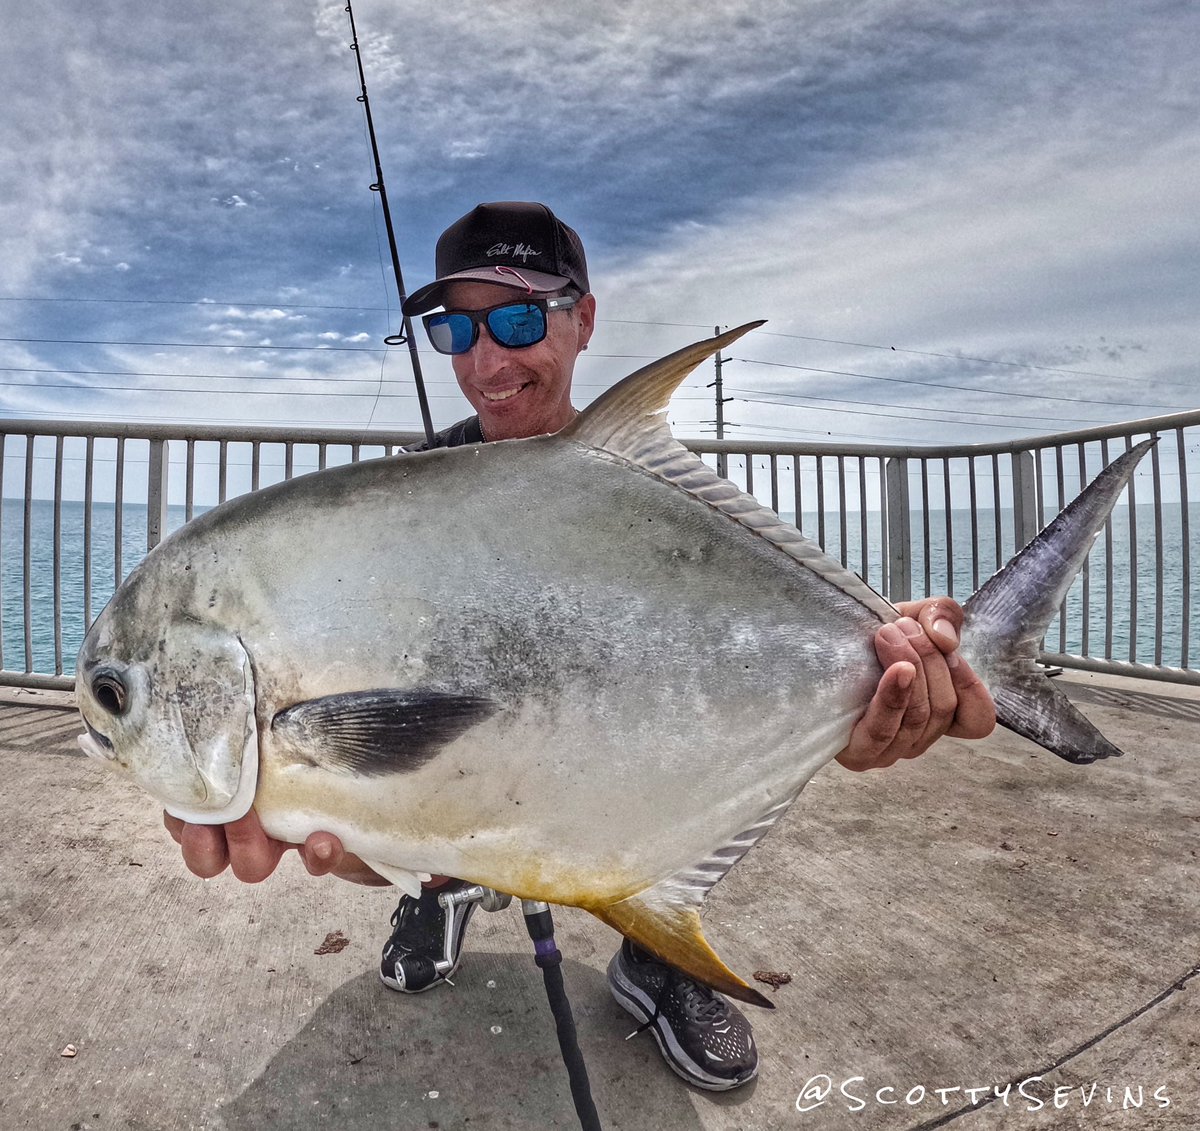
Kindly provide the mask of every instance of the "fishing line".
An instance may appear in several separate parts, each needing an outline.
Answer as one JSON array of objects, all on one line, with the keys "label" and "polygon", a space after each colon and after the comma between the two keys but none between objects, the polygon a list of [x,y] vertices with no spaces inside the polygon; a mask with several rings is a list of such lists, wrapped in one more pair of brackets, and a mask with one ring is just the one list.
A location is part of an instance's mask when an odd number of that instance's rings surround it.
[{"label": "fishing line", "polygon": [[378,193],[386,228],[395,281],[401,308],[402,332],[384,338],[385,346],[407,344],[417,396],[427,443],[432,446],[434,434],[418,352],[410,321],[403,313],[403,306],[406,296],[395,233],[385,186],[380,155],[367,90],[361,51],[351,4],[348,0],[345,9],[349,17],[352,39],[350,50],[354,52],[359,76],[361,92],[357,99],[363,106],[375,169],[375,181],[369,186],[371,191]]}]

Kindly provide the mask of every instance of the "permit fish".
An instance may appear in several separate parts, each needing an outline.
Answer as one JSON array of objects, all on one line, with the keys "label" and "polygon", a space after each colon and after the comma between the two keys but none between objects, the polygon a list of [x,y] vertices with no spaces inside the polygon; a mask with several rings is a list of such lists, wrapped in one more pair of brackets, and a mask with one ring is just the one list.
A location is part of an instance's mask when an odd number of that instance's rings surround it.
[{"label": "permit fish", "polygon": [[[313,473],[236,498],[196,518],[154,548],[121,586],[85,637],[76,672],[85,752],[128,774],[172,814],[195,824],[234,821],[253,807],[270,836],[296,843],[323,829],[411,894],[429,874],[451,875],[523,898],[581,907],[686,974],[747,1003],[771,1004],[723,963],[704,938],[698,913],[708,892],[780,818],[815,772],[843,748],[882,674],[872,646],[876,629],[899,614],[881,594],[673,439],[664,414],[671,392],[698,363],[760,322],[687,347],[625,378],[555,435],[386,457]],[[1037,644],[1149,441],[1119,458],[967,604],[961,651],[990,688],[1002,723],[1075,763],[1120,754],[1035,667]]]}]

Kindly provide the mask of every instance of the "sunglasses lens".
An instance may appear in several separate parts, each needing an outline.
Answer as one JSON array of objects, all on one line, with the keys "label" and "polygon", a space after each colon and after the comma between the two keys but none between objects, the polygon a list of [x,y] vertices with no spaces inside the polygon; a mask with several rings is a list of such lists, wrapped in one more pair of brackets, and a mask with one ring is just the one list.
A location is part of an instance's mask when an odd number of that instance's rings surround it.
[{"label": "sunglasses lens", "polygon": [[527,303],[517,303],[491,310],[487,316],[488,327],[495,340],[501,345],[508,348],[519,348],[532,345],[542,341],[546,333],[546,323],[544,313],[538,306]]},{"label": "sunglasses lens", "polygon": [[470,349],[474,341],[474,326],[472,321],[467,315],[451,313],[432,316],[426,320],[427,333],[434,348],[442,353],[452,355],[464,353]]}]

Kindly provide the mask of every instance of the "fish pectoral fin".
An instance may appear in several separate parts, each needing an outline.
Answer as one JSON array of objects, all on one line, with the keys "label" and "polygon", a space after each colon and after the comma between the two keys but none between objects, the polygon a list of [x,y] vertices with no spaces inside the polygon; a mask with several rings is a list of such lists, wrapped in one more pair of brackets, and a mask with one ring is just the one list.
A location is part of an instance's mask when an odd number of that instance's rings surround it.
[{"label": "fish pectoral fin", "polygon": [[600,908],[588,908],[594,915],[661,960],[699,982],[740,1001],[772,1009],[774,1004],[727,968],[704,937],[698,911],[694,908],[655,900],[653,889]]},{"label": "fish pectoral fin", "polygon": [[371,777],[415,771],[438,754],[442,748],[495,713],[500,705],[488,698],[418,689],[377,689],[342,693],[298,703],[276,714],[270,726],[273,734],[295,758],[328,770]]},{"label": "fish pectoral fin", "polygon": [[365,864],[385,879],[389,880],[408,895],[419,899],[422,889],[422,883],[429,881],[432,877],[430,873],[418,873],[411,870],[372,860],[363,860]]}]

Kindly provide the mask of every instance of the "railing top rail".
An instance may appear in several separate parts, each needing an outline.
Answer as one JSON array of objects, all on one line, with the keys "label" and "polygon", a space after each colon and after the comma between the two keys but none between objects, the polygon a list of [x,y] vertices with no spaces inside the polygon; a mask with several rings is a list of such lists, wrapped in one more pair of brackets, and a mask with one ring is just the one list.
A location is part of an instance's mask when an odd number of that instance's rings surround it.
[{"label": "railing top rail", "polygon": [[296,426],[245,426],[217,424],[130,422],[72,421],[40,419],[0,418],[0,434],[11,435],[90,437],[110,439],[227,441],[234,442],[355,444],[370,445],[412,445],[424,441],[422,432],[375,429]]},{"label": "railing top rail", "polygon": [[[966,444],[854,444],[815,442],[748,441],[682,436],[680,441],[693,450],[738,455],[827,455],[926,458],[969,457],[1016,452],[1058,445],[1124,437],[1132,433],[1151,433],[1200,425],[1200,409],[1114,424],[988,443]],[[311,443],[410,446],[425,439],[420,432],[357,428],[140,423],[136,422],[86,422],[38,419],[0,418],[0,434],[13,435],[86,437],[150,440],[182,440],[278,443]]]},{"label": "railing top rail", "polygon": [[682,440],[687,446],[706,453],[745,455],[784,455],[871,456],[913,458],[969,457],[1018,452],[1059,445],[1118,438],[1132,434],[1161,432],[1200,425],[1200,410],[1188,411],[1084,429],[1044,434],[1003,441],[968,444],[861,444],[814,442],[744,441],[688,438]]}]

